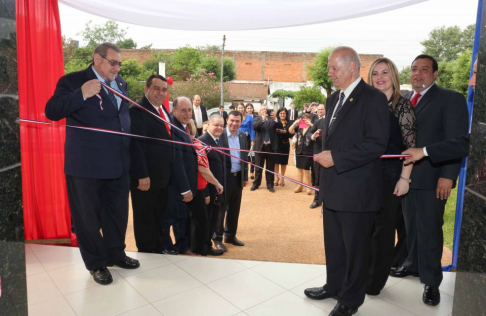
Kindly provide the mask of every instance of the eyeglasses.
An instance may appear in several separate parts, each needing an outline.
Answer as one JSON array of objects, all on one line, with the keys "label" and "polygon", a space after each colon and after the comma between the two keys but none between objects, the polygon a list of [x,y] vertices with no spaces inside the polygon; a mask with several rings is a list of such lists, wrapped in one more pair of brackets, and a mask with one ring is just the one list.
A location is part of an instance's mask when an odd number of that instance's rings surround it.
[{"label": "eyeglasses", "polygon": [[118,65],[121,69],[122,65],[122,62],[119,62],[115,60],[110,60],[105,57],[100,55],[100,56],[108,61],[110,65],[114,67],[114,66]]}]

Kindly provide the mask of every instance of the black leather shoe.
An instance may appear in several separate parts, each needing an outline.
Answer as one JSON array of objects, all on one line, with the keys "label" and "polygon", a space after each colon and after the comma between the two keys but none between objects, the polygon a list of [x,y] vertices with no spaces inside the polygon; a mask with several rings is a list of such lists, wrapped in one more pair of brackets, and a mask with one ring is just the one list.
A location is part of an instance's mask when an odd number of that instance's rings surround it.
[{"label": "black leather shoe", "polygon": [[350,308],[340,303],[337,303],[337,304],[334,308],[329,315],[330,316],[350,316],[356,313],[358,309],[356,308]]},{"label": "black leather shoe", "polygon": [[428,305],[435,306],[439,304],[440,302],[440,292],[438,287],[431,286],[425,285],[424,288],[423,298],[423,302]]},{"label": "black leather shoe", "polygon": [[268,189],[271,193],[275,193],[275,190],[273,186],[269,186],[267,187]]},{"label": "black leather shoe", "polygon": [[254,191],[254,190],[258,189],[259,186],[255,184],[254,183],[250,189],[250,191]]},{"label": "black leather shoe", "polygon": [[236,236],[232,237],[225,237],[224,240],[225,243],[229,243],[234,245],[237,246],[244,246],[245,244],[241,241],[236,238]]},{"label": "black leather shoe", "polygon": [[221,249],[215,249],[211,247],[208,251],[208,255],[215,256],[219,256],[223,255],[225,251]]},{"label": "black leather shoe", "polygon": [[107,285],[113,282],[113,280],[112,276],[110,272],[106,267],[103,267],[97,270],[90,271],[90,274],[93,275],[93,278],[96,283],[103,285]]},{"label": "black leather shoe", "polygon": [[330,293],[325,290],[324,287],[316,287],[314,288],[309,288],[305,289],[304,294],[309,298],[315,300],[321,300],[329,298],[336,298],[336,295]]},{"label": "black leather shoe", "polygon": [[125,256],[125,258],[119,260],[114,262],[109,261],[107,264],[107,266],[113,267],[111,266],[117,266],[124,269],[135,269],[139,267],[140,265],[139,261],[135,259]]},{"label": "black leather shoe", "polygon": [[171,255],[178,255],[178,252],[176,250],[165,249],[160,253],[164,254]]},{"label": "black leather shoe", "polygon": [[310,206],[311,209],[317,208],[317,207],[321,206],[321,203],[316,202],[318,201],[313,201],[313,202]]},{"label": "black leather shoe", "polygon": [[227,247],[220,241],[217,240],[213,240],[215,248],[218,250],[223,250],[221,251],[225,252],[227,251]]},{"label": "black leather shoe", "polygon": [[402,266],[396,269],[392,270],[390,270],[390,276],[399,278],[403,278],[410,275],[417,277],[419,276],[419,273],[411,271],[407,269]]}]

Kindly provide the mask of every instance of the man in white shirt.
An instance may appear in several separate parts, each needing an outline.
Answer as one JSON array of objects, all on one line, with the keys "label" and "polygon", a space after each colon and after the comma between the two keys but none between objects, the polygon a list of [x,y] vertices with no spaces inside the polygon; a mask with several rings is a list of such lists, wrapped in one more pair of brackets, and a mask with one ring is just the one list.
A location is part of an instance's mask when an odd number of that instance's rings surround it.
[{"label": "man in white shirt", "polygon": [[202,134],[202,126],[204,122],[208,121],[207,111],[205,106],[201,104],[201,97],[198,95],[194,95],[192,102],[193,104],[192,119],[193,119],[197,129],[197,137],[201,136]]}]

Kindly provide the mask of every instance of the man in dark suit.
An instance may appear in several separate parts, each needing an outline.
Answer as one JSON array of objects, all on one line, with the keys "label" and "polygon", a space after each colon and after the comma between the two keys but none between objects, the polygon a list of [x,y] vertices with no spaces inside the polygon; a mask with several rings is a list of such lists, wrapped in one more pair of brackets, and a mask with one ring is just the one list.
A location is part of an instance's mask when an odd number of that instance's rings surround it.
[{"label": "man in dark suit", "polygon": [[206,108],[205,106],[201,104],[201,97],[198,95],[194,95],[192,102],[193,102],[193,108],[192,119],[193,119],[197,129],[197,137],[198,137],[202,135],[202,125],[204,122],[208,121],[208,117],[207,113]]},{"label": "man in dark suit", "polygon": [[[261,168],[256,168],[255,179],[251,188],[250,191],[254,191],[261,185],[263,173],[262,169],[265,165],[265,169],[273,171],[275,164],[275,158],[272,153],[276,152],[278,145],[278,135],[276,131],[276,125],[274,111],[269,111],[267,105],[262,105],[260,111],[260,116],[254,118],[253,129],[255,130],[254,151],[259,151],[262,153],[255,153],[255,163]],[[274,174],[266,170],[265,175],[268,190],[273,193],[275,192],[274,187]]]},{"label": "man in dark suit", "polygon": [[[187,229],[189,218],[189,204],[197,193],[198,189],[198,184],[197,175],[198,169],[197,154],[192,146],[176,145],[176,158],[182,162],[180,165],[180,172],[171,174],[168,191],[168,203],[167,212],[163,221],[163,236],[165,247],[164,253],[173,254],[173,251],[184,254],[192,254],[190,248]],[[177,97],[173,103],[173,114],[171,118],[172,123],[180,129],[172,128],[174,142],[175,141],[192,144],[192,141],[187,124],[189,124],[192,114],[192,105],[190,100],[186,97]],[[174,235],[176,243],[173,247],[170,235],[170,226],[173,226]]]},{"label": "man in dark suit", "polygon": [[[125,255],[125,236],[128,218],[128,196],[130,181],[129,172],[130,160],[129,149],[130,137],[66,128],[65,170],[69,204],[81,254],[86,267],[90,272],[97,283],[105,285],[113,281],[111,274],[106,267],[116,265],[122,268],[134,269],[139,267],[139,262]],[[118,74],[121,64],[120,48],[110,43],[103,43],[94,49],[93,62],[87,69],[66,75],[60,78],[53,96],[47,101],[45,112],[47,118],[58,121],[66,117],[68,125],[93,127],[120,132],[130,132],[130,119],[127,102],[100,85],[100,81],[123,94],[126,94],[126,83]]]},{"label": "man in dark suit", "polygon": [[422,149],[424,156],[429,156],[415,163],[411,176],[412,180],[409,191],[403,202],[403,210],[407,235],[407,246],[409,254],[403,265],[389,274],[395,277],[404,277],[408,275],[420,275],[420,281],[424,284],[423,303],[434,306],[440,303],[440,296],[439,287],[442,280],[441,260],[443,247],[443,216],[446,202],[454,185],[460,171],[462,158],[457,159],[451,158],[450,149],[451,142],[458,141],[468,133],[468,111],[465,99],[460,93],[437,86],[434,82],[438,75],[438,63],[433,57],[426,55],[420,55],[413,61],[410,75],[413,91],[406,93],[404,97],[409,98],[415,108],[417,129],[417,147]]},{"label": "man in dark suit", "polygon": [[359,55],[350,47],[338,47],[330,54],[328,64],[328,73],[334,84],[339,90],[327,100],[323,151],[313,159],[321,164],[320,199],[323,203],[324,232],[327,274],[327,283],[322,287],[305,289],[305,295],[312,299],[336,298],[338,303],[329,315],[353,315],[364,301],[370,256],[371,234],[375,213],[379,210],[382,203],[382,182],[380,157],[386,150],[389,132],[389,116],[386,96],[378,90],[369,86],[359,76],[360,64]]},{"label": "man in dark suit", "polygon": [[225,128],[227,124],[226,120],[227,122],[228,113],[224,110],[224,106],[220,106],[219,109],[219,115],[223,118],[224,124],[224,128]]},{"label": "man in dark suit", "polygon": [[225,197],[224,202],[218,203],[221,205],[217,209],[217,214],[213,214],[215,230],[213,238],[216,248],[225,251],[227,250],[226,246],[222,243],[223,239],[223,228],[224,230],[224,242],[232,244],[236,246],[245,246],[236,236],[243,188],[247,185],[248,179],[248,155],[244,152],[230,149],[248,149],[248,134],[239,131],[242,121],[242,114],[237,111],[231,111],[228,115],[227,126],[220,137],[222,147],[231,148],[225,151],[233,157],[225,156],[225,161],[226,167],[224,172],[226,176],[224,188],[225,192]]},{"label": "man in dark suit", "polygon": [[[171,172],[180,173],[179,166],[180,161],[174,158],[174,144],[150,139],[132,138],[130,147],[131,163],[130,173],[132,181],[130,186],[133,210],[134,231],[136,244],[139,252],[160,253],[164,250],[162,235],[162,222],[167,206],[167,190]],[[133,134],[164,140],[173,140],[170,125],[132,104],[129,109],[131,120],[131,130]],[[167,95],[168,87],[166,79],[160,75],[152,75],[146,80],[145,95],[138,103],[144,108],[154,114],[170,122],[169,114],[162,105]]]},{"label": "man in dark suit", "polygon": [[289,116],[289,123],[292,124],[297,118],[298,120],[298,110],[295,109],[295,105],[293,104],[290,105]]},{"label": "man in dark suit", "polygon": [[[313,152],[315,155],[320,153],[322,150],[323,139],[322,138],[322,134],[325,128],[325,104],[320,104],[317,109],[317,115],[314,120],[313,125],[310,129],[307,135],[314,144],[314,148]],[[311,171],[312,186],[319,187],[320,171],[321,166],[318,162],[314,161]],[[319,191],[315,191],[314,199],[310,206],[311,210],[322,205],[322,202],[319,202]]]},{"label": "man in dark suit", "polygon": [[[216,218],[219,205],[224,202],[225,191],[223,194],[218,194],[216,187],[212,184],[208,184],[209,195],[210,199],[209,203],[206,207],[207,212],[208,224],[204,239],[206,242],[207,254],[215,256],[219,256],[225,252],[221,249],[214,249],[212,246],[212,237],[215,231]],[[224,127],[223,118],[217,114],[210,115],[209,125],[207,131],[198,139],[208,145],[215,147],[222,147],[220,136],[224,131]],[[208,153],[209,165],[210,170],[219,183],[224,185],[226,173],[226,157],[221,153],[215,150],[212,150]]]}]

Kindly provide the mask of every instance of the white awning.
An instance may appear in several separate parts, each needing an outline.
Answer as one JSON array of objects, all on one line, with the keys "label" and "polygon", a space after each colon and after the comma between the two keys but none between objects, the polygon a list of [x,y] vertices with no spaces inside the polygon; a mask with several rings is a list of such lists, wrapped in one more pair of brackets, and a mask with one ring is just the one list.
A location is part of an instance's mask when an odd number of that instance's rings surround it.
[{"label": "white awning", "polygon": [[403,7],[426,1],[428,0],[223,0],[177,0],[172,2],[157,0],[59,0],[59,2],[79,10],[114,20],[140,25],[168,29],[203,31],[230,31],[275,28],[322,23],[359,17],[378,13]]}]

